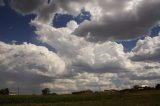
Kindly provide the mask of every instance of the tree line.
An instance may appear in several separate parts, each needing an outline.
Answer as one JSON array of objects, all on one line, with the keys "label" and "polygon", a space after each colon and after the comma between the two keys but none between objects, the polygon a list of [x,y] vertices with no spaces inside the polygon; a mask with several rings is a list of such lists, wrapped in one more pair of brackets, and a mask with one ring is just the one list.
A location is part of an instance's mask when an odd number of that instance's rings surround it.
[{"label": "tree line", "polygon": [[[129,89],[120,90],[123,91],[127,91],[125,90],[129,91],[142,90],[160,90],[160,84],[157,84],[155,87],[151,87],[147,86],[142,87],[138,85],[134,85],[133,88]],[[42,95],[56,95],[56,93],[51,93],[51,90],[49,88],[46,88],[42,89]],[[89,90],[86,90],[82,91],[72,92],[72,94],[81,94],[86,93],[84,94],[89,93],[93,93],[93,91]],[[112,91],[112,90],[111,89],[111,91]]]},{"label": "tree line", "polygon": [[[142,87],[138,85],[134,85],[133,88],[127,90],[130,90],[132,91],[133,90],[160,90],[160,84],[158,84],[154,87],[147,87],[149,86]],[[42,95],[56,95],[56,93],[50,92],[52,91],[48,88],[44,88],[43,90],[42,88]],[[0,89],[0,95],[9,95],[10,91],[9,92],[9,88],[4,88],[6,89]],[[82,93],[91,92],[91,90],[88,91],[88,90],[84,91],[80,91],[71,93],[73,94],[77,94]],[[126,90],[125,88],[124,90],[121,91],[123,91]]]}]

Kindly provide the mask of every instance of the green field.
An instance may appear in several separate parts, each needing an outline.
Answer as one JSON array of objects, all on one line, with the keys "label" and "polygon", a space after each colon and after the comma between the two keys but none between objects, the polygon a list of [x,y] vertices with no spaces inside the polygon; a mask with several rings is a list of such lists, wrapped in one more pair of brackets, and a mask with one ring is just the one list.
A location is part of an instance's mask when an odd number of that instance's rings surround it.
[{"label": "green field", "polygon": [[123,92],[109,93],[101,93],[74,95],[64,95],[46,96],[0,96],[0,106],[160,106],[160,91],[152,90],[148,91],[143,91],[129,92],[121,93]]}]

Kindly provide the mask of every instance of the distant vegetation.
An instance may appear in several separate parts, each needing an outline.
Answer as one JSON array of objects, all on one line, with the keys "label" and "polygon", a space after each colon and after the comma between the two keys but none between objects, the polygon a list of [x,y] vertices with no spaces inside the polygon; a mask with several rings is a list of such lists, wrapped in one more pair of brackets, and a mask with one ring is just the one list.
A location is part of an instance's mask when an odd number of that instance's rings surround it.
[{"label": "distant vegetation", "polygon": [[155,87],[155,89],[160,90],[160,84],[157,84]]},{"label": "distant vegetation", "polygon": [[48,88],[44,88],[42,91],[42,95],[56,95],[56,93],[51,93],[50,89]]},{"label": "distant vegetation", "polygon": [[90,94],[94,92],[91,90],[84,90],[84,91],[72,92],[72,94]]},{"label": "distant vegetation", "polygon": [[9,95],[9,89],[7,88],[3,89],[0,90],[0,95]]},{"label": "distant vegetation", "polygon": [[[154,87],[144,86],[134,85],[133,88],[129,89],[124,89],[119,91],[117,90],[112,89],[110,90],[105,90],[102,92],[131,92],[135,91],[148,90],[160,90],[160,84],[158,84]],[[51,91],[49,88],[46,88],[42,89],[42,95],[58,95],[56,93],[52,92]],[[83,91],[76,91],[71,93],[74,94],[87,94],[98,93],[100,92],[94,92],[91,90],[85,90]],[[9,89],[7,88],[3,89],[0,89],[0,95],[11,95],[9,94],[13,92],[14,91],[9,91]]]},{"label": "distant vegetation", "polygon": [[[119,91],[117,90],[112,89],[110,90],[105,90],[102,92],[131,92],[145,90],[160,90],[160,84],[158,84],[154,87],[144,86],[134,85],[133,88],[129,89],[124,89]],[[97,93],[99,92],[94,92],[91,90],[83,90],[85,91],[80,91],[72,92],[72,94],[88,94]],[[56,93],[51,93],[51,90],[48,88],[44,88],[42,91],[42,95],[56,95]]]},{"label": "distant vegetation", "polygon": [[80,105],[87,106],[160,106],[160,101],[159,103],[160,97],[160,84],[158,84],[154,87],[142,86],[137,85],[133,86],[134,87],[130,89],[116,90],[107,90],[99,92],[94,92],[90,90],[86,90],[82,91],[72,92],[72,94],[64,94],[59,95],[55,93],[52,93],[49,88],[44,88],[42,91],[42,95],[23,95],[5,96],[10,94],[8,93],[9,89],[8,88],[0,90],[1,91],[0,102],[0,106],[82,106]]},{"label": "distant vegetation", "polygon": [[42,90],[42,95],[49,95],[50,93],[50,89],[48,88],[46,88]]},{"label": "distant vegetation", "polygon": [[160,90],[142,90],[138,91],[139,90],[132,92],[118,92],[120,91],[114,92],[99,92],[87,94],[74,94],[56,95],[44,95],[46,96],[40,95],[28,95],[6,96],[0,96],[0,106],[160,106]]}]

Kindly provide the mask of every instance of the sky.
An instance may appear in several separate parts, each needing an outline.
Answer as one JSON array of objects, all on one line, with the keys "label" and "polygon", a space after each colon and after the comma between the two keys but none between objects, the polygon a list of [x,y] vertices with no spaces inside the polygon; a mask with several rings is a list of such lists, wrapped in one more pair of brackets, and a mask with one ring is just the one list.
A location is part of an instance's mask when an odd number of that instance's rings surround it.
[{"label": "sky", "polygon": [[160,5],[160,0],[89,0],[91,1],[84,0],[0,0],[0,84],[1,82],[0,88],[20,89],[20,94],[40,94],[43,88],[50,88],[52,92],[61,93],[67,93],[75,91],[91,89],[91,90],[95,91],[111,89],[122,89],[131,88],[135,85],[142,85],[155,86],[155,84],[160,83]]}]

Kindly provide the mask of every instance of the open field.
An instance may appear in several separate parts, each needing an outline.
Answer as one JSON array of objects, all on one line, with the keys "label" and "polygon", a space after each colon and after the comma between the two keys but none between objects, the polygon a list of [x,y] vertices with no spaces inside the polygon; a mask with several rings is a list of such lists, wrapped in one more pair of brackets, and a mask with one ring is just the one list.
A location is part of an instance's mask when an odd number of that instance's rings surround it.
[{"label": "open field", "polygon": [[151,90],[149,91],[143,91],[129,92],[121,93],[123,92],[107,93],[101,93],[74,95],[64,95],[46,96],[0,96],[0,106],[160,106],[160,91]]}]

